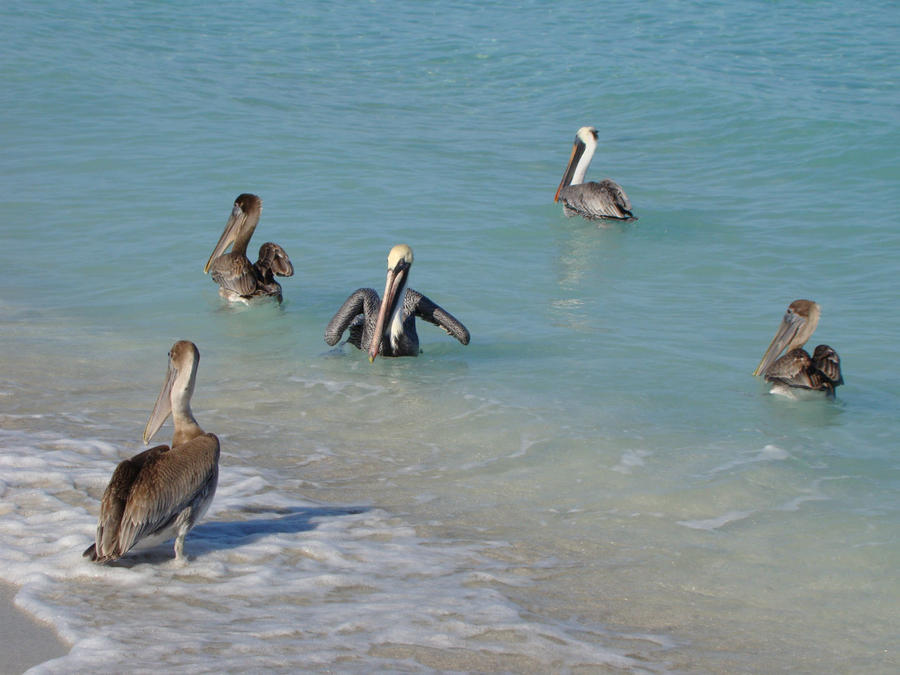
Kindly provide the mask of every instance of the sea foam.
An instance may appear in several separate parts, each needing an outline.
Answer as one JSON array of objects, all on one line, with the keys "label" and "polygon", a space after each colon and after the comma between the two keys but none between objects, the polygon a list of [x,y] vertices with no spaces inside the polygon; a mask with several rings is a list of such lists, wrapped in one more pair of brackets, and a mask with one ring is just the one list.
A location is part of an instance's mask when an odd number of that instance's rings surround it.
[{"label": "sea foam", "polygon": [[0,522],[0,568],[4,579],[21,587],[15,602],[39,619],[49,622],[72,648],[68,655],[34,668],[39,673],[127,669],[132,670],[204,667],[214,658],[218,670],[293,669],[338,663],[349,673],[396,668],[418,650],[441,650],[447,667],[462,668],[472,660],[501,657],[515,644],[515,653],[541,668],[566,662],[641,669],[633,659],[602,646],[602,634],[524,618],[522,610],[492,587],[497,584],[521,587],[530,583],[487,556],[484,547],[423,540],[401,519],[370,505],[327,505],[307,500],[283,487],[277,472],[222,465],[218,492],[206,519],[193,529],[186,540],[187,564],[174,561],[171,543],[129,554],[113,564],[98,567],[80,556],[93,537],[101,492],[114,466],[106,444],[2,430],[0,444],[5,447],[0,476],[6,487],[2,504],[10,510]]}]

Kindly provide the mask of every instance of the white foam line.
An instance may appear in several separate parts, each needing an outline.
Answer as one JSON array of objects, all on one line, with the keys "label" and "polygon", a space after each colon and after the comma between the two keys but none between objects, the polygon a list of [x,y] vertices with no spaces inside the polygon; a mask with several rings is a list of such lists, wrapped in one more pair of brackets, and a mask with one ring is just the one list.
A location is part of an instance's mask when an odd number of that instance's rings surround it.
[{"label": "white foam line", "polygon": [[742,520],[752,515],[755,511],[731,511],[713,518],[707,519],[678,521],[677,524],[693,529],[713,531],[718,529],[730,523]]},{"label": "white foam line", "polygon": [[449,667],[463,669],[469,654],[526,657],[543,669],[618,668],[632,672],[647,672],[648,665],[607,647],[611,637],[600,627],[536,619],[507,598],[501,589],[531,585],[532,579],[485,553],[492,544],[421,539],[411,525],[379,509],[357,506],[323,505],[304,499],[278,471],[222,464],[219,489],[208,516],[187,536],[188,563],[174,562],[171,543],[127,556],[117,564],[97,567],[80,556],[93,537],[100,497],[113,465],[109,445],[0,430],[0,447],[4,447],[0,481],[7,486],[0,505],[6,512],[0,522],[0,577],[21,586],[16,603],[40,620],[48,621],[73,648],[68,655],[37,667],[33,672],[203,670],[213,659],[218,670],[292,670],[339,664],[343,672],[365,672],[421,666],[405,657],[376,656],[397,649],[439,648]]}]

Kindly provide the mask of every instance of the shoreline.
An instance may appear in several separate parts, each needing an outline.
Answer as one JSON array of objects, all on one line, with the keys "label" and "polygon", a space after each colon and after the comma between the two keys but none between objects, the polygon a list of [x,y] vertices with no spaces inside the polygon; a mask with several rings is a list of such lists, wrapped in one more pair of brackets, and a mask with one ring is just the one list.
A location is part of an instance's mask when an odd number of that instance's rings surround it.
[{"label": "shoreline", "polygon": [[14,599],[19,587],[0,580],[0,644],[6,645],[0,663],[0,673],[21,673],[43,662],[66,655],[71,649],[63,643],[53,629],[47,624],[38,621],[15,606]]}]

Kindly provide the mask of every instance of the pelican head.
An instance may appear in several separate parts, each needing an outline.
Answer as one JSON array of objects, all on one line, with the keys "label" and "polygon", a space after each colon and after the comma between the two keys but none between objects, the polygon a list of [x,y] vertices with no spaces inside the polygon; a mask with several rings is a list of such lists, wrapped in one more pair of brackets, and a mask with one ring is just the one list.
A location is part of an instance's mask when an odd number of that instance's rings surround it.
[{"label": "pelican head", "polygon": [[592,126],[583,126],[576,133],[576,138],[575,143],[578,144],[579,142],[584,144],[587,146],[595,148],[597,146],[598,134],[597,130]]},{"label": "pelican head", "polygon": [[388,316],[393,316],[403,303],[404,290],[406,285],[410,268],[413,262],[413,251],[407,244],[400,244],[393,247],[389,253],[387,261],[387,275],[385,288],[377,318],[375,330],[369,350],[369,361],[373,362],[377,355],[384,337],[385,322]]},{"label": "pelican head", "polygon": [[[174,412],[176,420],[176,436],[180,420],[195,423],[190,410],[190,400],[194,390],[197,368],[199,361],[199,351],[194,343],[186,340],[180,340],[173,345],[169,352],[167,375],[143,434],[143,442],[147,445],[163,424],[170,414]],[[178,444],[173,440],[173,446]]]},{"label": "pelican head", "polygon": [[222,234],[204,268],[204,273],[208,273],[213,261],[224,253],[230,244],[234,244],[233,251],[246,255],[246,248],[258,223],[262,207],[262,200],[254,194],[244,193],[237,197],[234,203],[233,209]]},{"label": "pelican head", "polygon": [[584,126],[577,131],[569,161],[553,201],[558,201],[560,192],[569,185],[582,183],[587,170],[597,146],[598,133],[593,126]]},{"label": "pelican head", "polygon": [[756,375],[765,374],[766,370],[770,367],[783,351],[790,351],[804,345],[815,331],[820,317],[820,307],[815,301],[800,299],[791,303],[787,309],[776,333],[760,362],[753,374]]}]

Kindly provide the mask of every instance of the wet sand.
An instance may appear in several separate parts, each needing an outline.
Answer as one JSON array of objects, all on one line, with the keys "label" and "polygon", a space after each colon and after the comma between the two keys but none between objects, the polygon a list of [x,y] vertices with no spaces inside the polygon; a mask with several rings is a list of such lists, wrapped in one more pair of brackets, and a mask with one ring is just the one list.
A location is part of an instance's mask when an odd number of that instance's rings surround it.
[{"label": "wet sand", "polygon": [[18,589],[8,584],[0,582],[0,645],[4,645],[0,651],[0,673],[7,675],[17,674],[45,661],[65,655],[69,650],[48,626],[32,619],[14,605],[14,598]]}]

